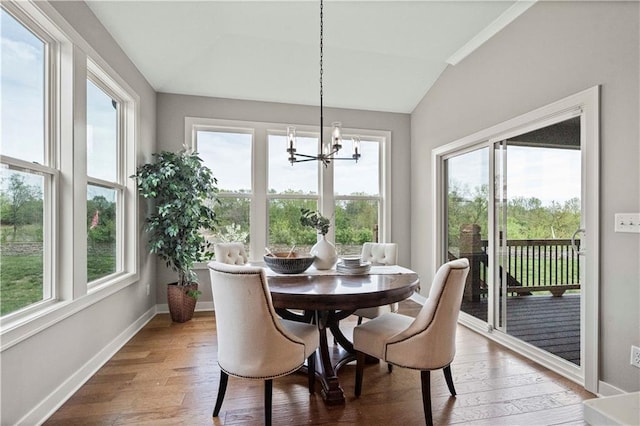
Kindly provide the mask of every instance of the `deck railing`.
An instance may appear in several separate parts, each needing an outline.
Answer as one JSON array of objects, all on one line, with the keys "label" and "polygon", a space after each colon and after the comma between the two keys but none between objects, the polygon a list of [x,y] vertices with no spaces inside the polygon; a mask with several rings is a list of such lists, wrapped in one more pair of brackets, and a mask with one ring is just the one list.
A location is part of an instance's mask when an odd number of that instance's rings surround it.
[{"label": "deck railing", "polygon": [[[527,239],[525,240],[506,240],[506,246],[498,250],[500,254],[498,277],[502,285],[503,278],[507,280],[507,292],[511,294],[529,295],[533,292],[548,291],[555,296],[561,296],[565,291],[580,288],[579,280],[580,272],[580,258],[573,248],[571,239]],[[453,257],[467,257],[470,262],[470,270],[465,295],[472,300],[479,300],[482,294],[486,294],[488,270],[488,241],[480,239],[479,230],[475,225],[468,228],[461,233],[460,244],[460,254]],[[580,240],[575,240],[576,249],[580,249]]]}]

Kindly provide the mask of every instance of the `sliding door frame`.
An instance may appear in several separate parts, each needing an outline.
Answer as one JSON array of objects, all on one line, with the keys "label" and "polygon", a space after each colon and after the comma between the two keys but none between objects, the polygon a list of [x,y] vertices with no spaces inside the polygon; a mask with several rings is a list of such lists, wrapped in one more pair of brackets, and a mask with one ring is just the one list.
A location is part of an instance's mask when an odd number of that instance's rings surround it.
[{"label": "sliding door frame", "polygon": [[[581,365],[579,366],[553,356],[534,346],[494,329],[493,323],[497,320],[495,302],[489,295],[488,323],[461,312],[460,323],[502,344],[577,383],[583,385],[586,390],[597,393],[599,377],[598,369],[599,272],[599,85],[591,88],[444,145],[432,151],[433,213],[433,265],[437,267],[446,261],[446,158],[486,146],[489,146],[489,224],[488,235],[495,236],[494,192],[495,160],[493,150],[496,142],[572,117],[580,116],[581,128],[581,170],[582,187],[581,191],[582,215],[581,227],[586,230],[585,238],[588,245],[585,251],[585,279],[581,287]],[[488,284],[492,286],[496,281],[495,270],[495,238],[490,238],[488,250],[494,257],[488,269]]]}]

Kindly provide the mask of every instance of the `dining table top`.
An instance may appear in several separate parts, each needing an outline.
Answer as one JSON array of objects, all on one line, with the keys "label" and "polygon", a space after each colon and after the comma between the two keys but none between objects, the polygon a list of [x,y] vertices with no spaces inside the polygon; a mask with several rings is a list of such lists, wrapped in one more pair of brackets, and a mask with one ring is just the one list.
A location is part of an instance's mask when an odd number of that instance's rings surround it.
[{"label": "dining table top", "polygon": [[419,284],[419,277],[414,271],[397,265],[387,266],[374,266],[366,274],[348,274],[340,273],[335,270],[318,270],[312,267],[301,274],[278,274],[267,268],[266,273],[268,284],[274,307],[279,308],[314,310],[352,310],[383,305],[404,300],[413,294]]}]

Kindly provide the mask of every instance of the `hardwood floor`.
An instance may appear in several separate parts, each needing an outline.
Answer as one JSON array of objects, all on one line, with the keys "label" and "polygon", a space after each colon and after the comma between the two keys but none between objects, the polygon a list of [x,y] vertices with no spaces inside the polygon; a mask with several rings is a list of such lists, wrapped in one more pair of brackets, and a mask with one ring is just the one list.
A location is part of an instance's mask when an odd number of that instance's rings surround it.
[{"label": "hardwood floor", "polygon": [[[167,314],[157,315],[54,414],[44,425],[248,425],[263,424],[263,382],[230,378],[220,416],[213,420],[211,416],[219,382],[214,314],[210,312],[197,313],[192,321],[182,324],[172,323]],[[450,397],[441,371],[432,372],[432,404],[435,424],[514,425],[584,425],[581,401],[595,397],[579,386],[460,326],[457,335],[457,353],[451,368],[458,397]],[[365,369],[362,396],[356,399],[354,395],[355,362],[342,368],[338,374],[347,399],[344,406],[326,407],[317,388],[315,395],[308,395],[306,375],[296,374],[274,380],[273,395],[273,424],[417,425],[424,423],[421,399],[419,372],[395,367],[390,375],[384,363],[368,365]],[[414,314],[417,306],[410,302],[402,302],[401,313]],[[345,333],[348,337],[356,321],[345,321]]]}]

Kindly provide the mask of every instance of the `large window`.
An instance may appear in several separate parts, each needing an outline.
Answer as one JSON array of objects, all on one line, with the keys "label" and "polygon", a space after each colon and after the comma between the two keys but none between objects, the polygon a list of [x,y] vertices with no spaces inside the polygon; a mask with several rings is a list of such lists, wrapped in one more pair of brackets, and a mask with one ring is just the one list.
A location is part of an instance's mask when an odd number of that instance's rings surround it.
[{"label": "large window", "polygon": [[6,315],[55,296],[52,286],[50,263],[46,260],[50,254],[49,249],[51,242],[51,222],[44,220],[52,208],[51,190],[57,175],[49,154],[49,130],[46,118],[50,100],[46,88],[50,83],[49,64],[47,59],[51,57],[53,47],[44,34],[35,32],[5,10],[0,8],[0,25],[2,41],[1,58],[1,112],[2,168],[0,172],[0,240],[2,244],[0,276],[0,315]]},{"label": "large window", "polygon": [[[259,123],[190,118],[185,119],[185,138],[195,142],[195,147],[218,181],[220,204],[217,209],[221,225],[210,239],[214,241],[242,240],[250,251],[250,257],[255,260],[261,259],[266,246],[272,250],[289,250],[294,244],[299,252],[308,251],[317,240],[316,230],[300,226],[300,208],[319,210],[333,222],[327,238],[335,242],[340,254],[359,253],[362,243],[368,241],[384,241],[388,234],[388,229],[385,225],[388,215],[385,210],[385,162],[384,147],[388,140],[388,133],[371,131],[350,132],[344,128],[345,151],[349,151],[351,137],[360,137],[362,158],[357,162],[338,160],[325,167],[317,161],[289,164],[286,150],[285,123]],[[319,130],[311,126],[296,126],[298,152],[317,153],[319,148]]]},{"label": "large window", "polygon": [[214,173],[219,189],[219,204],[215,207],[219,224],[218,229],[213,232],[202,230],[209,242],[229,242],[238,241],[245,244],[247,252],[250,253],[250,210],[252,195],[252,172],[251,168],[252,148],[252,134],[248,132],[221,130],[202,130],[196,132],[196,145],[198,153],[205,163]]},{"label": "large window", "polygon": [[118,111],[120,107],[120,103],[107,94],[98,84],[87,79],[87,179],[89,183],[87,187],[87,278],[89,282],[102,278],[116,272],[119,265],[116,259],[117,251],[118,204],[117,200],[122,198],[122,186],[119,181],[118,153],[120,140]]},{"label": "large window", "polygon": [[127,177],[135,172],[135,132],[137,96],[76,34],[69,36],[57,26],[40,5],[33,2],[3,2],[0,8],[0,27],[2,42],[0,76],[1,107],[0,196],[0,312],[3,337],[20,338],[21,326],[28,325],[46,313],[55,317],[59,301],[73,302],[89,294],[101,297],[100,289],[109,286],[129,284],[136,281],[136,222],[135,183]]},{"label": "large window", "polygon": [[378,141],[370,140],[361,140],[360,147],[362,155],[358,163],[347,161],[339,161],[335,163],[335,181],[334,185],[335,203],[336,247],[341,254],[359,254],[363,243],[371,241],[379,241],[379,233],[382,199],[380,176],[380,157],[381,145]]},{"label": "large window", "polygon": [[[286,139],[284,134],[268,134],[268,235],[267,244],[273,252],[287,251],[295,245],[300,250],[308,252],[316,242],[316,230],[300,226],[300,209],[305,208],[313,210],[318,210],[318,165],[315,161],[299,163],[293,166],[289,163],[286,153]],[[318,136],[297,136],[297,147],[303,152],[316,152],[318,148]]]}]

